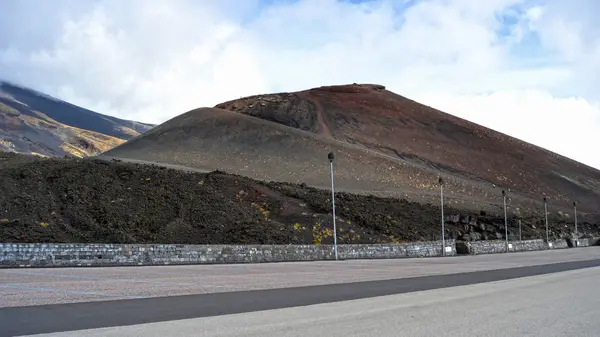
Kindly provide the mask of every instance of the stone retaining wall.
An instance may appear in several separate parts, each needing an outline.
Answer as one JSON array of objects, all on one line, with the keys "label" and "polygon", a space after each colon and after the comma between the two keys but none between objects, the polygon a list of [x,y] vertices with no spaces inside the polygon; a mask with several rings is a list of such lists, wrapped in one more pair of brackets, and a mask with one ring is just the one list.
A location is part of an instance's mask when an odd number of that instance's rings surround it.
[{"label": "stone retaining wall", "polygon": [[[467,254],[474,255],[483,254],[506,253],[506,242],[502,240],[488,240],[485,241],[457,242],[457,252],[460,254]],[[559,240],[553,241],[551,247],[543,240],[525,240],[521,241],[508,241],[508,252],[515,252],[532,251],[550,249],[557,249],[568,248],[566,240]]]},{"label": "stone retaining wall", "polygon": [[578,241],[578,247],[599,246],[600,246],[600,238],[580,238]]},{"label": "stone retaining wall", "polygon": [[570,248],[566,239],[562,239],[560,240],[556,240],[551,242],[552,244],[552,248],[555,249],[563,249]]},{"label": "stone retaining wall", "polygon": [[[184,245],[162,244],[49,244],[43,243],[20,244],[0,243],[0,267],[56,267],[101,266],[156,265],[181,264],[214,264],[330,260],[334,259],[333,245]],[[442,256],[442,245],[440,241],[397,244],[350,245],[338,245],[338,259],[383,259]],[[506,253],[505,240],[460,242],[447,240],[445,256],[454,256],[458,254],[469,254],[474,255],[483,254]],[[530,240],[509,242],[509,252],[514,252],[570,248],[565,239],[551,242],[551,246],[547,245],[544,240]],[[600,245],[600,238],[579,239],[579,247]]]},{"label": "stone retaining wall", "polygon": [[[24,244],[0,244],[0,267],[55,267],[100,266],[155,265],[178,264],[258,263],[263,262],[334,260],[333,245],[184,245],[162,244],[44,244],[40,243]],[[442,241],[433,242],[420,242],[401,244],[352,245],[338,245],[338,259],[376,259],[442,256]],[[446,256],[456,256],[455,241],[446,241]]]}]

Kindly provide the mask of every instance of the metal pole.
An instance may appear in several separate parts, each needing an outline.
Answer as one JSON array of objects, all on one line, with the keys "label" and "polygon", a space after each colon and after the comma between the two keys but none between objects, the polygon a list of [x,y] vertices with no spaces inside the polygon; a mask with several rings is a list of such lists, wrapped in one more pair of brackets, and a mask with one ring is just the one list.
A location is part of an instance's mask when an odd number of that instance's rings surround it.
[{"label": "metal pole", "polygon": [[546,239],[548,245],[549,243],[549,227],[548,220],[547,203],[547,199],[548,198],[544,197],[544,204],[545,216],[546,234]]},{"label": "metal pole", "polygon": [[576,202],[573,202],[574,210],[575,229],[575,245],[577,248],[578,244],[578,230],[577,215]]},{"label": "metal pole", "polygon": [[506,252],[510,251],[509,250],[508,241],[507,219],[506,204],[506,193],[503,189],[502,193],[503,197],[504,212],[505,228],[505,238]]},{"label": "metal pole", "polygon": [[443,180],[440,176],[439,181],[440,185],[441,207],[441,219],[442,239],[442,256],[445,256],[445,228],[444,213],[444,209],[443,188]]},{"label": "metal pole", "polygon": [[338,260],[337,237],[336,225],[335,204],[334,188],[333,167],[333,161],[334,157],[333,153],[329,153],[328,157],[330,161],[331,184],[332,204],[333,228],[334,250],[335,260]]},{"label": "metal pole", "polygon": [[440,200],[442,208],[442,256],[446,256],[446,237],[445,233],[446,231],[444,221],[444,178],[443,180],[441,176],[439,180],[440,186]]}]

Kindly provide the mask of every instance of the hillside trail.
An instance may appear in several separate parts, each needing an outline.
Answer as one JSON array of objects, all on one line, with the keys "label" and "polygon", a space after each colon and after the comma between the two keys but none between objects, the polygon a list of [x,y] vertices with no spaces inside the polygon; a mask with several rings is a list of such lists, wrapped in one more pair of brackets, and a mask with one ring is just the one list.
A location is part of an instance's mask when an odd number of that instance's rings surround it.
[{"label": "hillside trail", "polygon": [[328,137],[334,139],[329,128],[326,123],[323,116],[323,112],[324,108],[318,100],[319,99],[314,99],[310,97],[306,94],[302,94],[303,98],[313,103],[315,107],[315,110],[317,118],[317,122],[321,130],[321,134],[326,137]]}]

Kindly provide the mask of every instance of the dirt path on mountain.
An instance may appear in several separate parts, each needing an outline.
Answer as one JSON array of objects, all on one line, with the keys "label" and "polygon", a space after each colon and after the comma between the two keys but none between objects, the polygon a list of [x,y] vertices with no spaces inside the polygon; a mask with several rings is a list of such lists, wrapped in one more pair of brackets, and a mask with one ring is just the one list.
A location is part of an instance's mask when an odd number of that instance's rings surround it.
[{"label": "dirt path on mountain", "polygon": [[321,135],[326,137],[333,138],[333,137],[330,130],[325,121],[323,115],[323,107],[318,99],[314,99],[309,96],[309,94],[304,94],[298,95],[312,103],[315,107],[315,111],[317,119],[317,122],[321,130]]}]

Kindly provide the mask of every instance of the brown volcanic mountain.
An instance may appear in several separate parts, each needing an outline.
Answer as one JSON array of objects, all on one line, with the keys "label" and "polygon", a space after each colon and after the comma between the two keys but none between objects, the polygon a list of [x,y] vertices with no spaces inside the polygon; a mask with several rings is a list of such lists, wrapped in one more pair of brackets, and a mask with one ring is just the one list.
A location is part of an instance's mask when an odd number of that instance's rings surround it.
[{"label": "brown volcanic mountain", "polygon": [[[404,164],[378,153],[370,153],[358,147],[315,134],[249,116],[215,108],[201,108],[176,117],[136,138],[103,154],[103,156],[171,164],[209,171],[216,169],[264,180],[304,183],[315,186],[327,187],[329,183],[329,164],[326,157],[330,150],[340,154],[336,162],[336,180],[343,189],[382,191],[411,187],[411,178],[422,171],[418,168]],[[437,179],[434,172],[428,172],[427,179]],[[418,184],[415,180],[415,191]]]},{"label": "brown volcanic mountain", "polygon": [[497,205],[501,200],[499,187],[511,189],[510,198],[511,209],[539,209],[542,194],[549,196],[553,205],[568,209],[573,200],[578,200],[581,211],[600,212],[600,171],[535,146],[423,105],[388,91],[381,85],[342,85],[317,88],[299,92],[255,96],[218,104],[215,109],[194,110],[169,121],[143,135],[107,152],[106,156],[152,161],[204,169],[218,169],[259,179],[295,182],[324,187],[328,186],[328,167],[326,152],[336,151],[336,185],[343,190],[377,192],[437,203],[437,177],[442,174],[448,183],[447,190],[449,202],[461,207],[499,210]]},{"label": "brown volcanic mountain", "polygon": [[216,106],[320,134],[409,161],[424,163],[436,169],[506,187],[534,198],[539,198],[544,194],[555,200],[563,202],[570,202],[576,199],[598,210],[600,203],[600,171],[544,149],[418,103],[389,91],[379,85],[341,85],[316,88],[300,92],[255,96],[220,104]]}]

